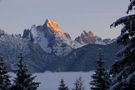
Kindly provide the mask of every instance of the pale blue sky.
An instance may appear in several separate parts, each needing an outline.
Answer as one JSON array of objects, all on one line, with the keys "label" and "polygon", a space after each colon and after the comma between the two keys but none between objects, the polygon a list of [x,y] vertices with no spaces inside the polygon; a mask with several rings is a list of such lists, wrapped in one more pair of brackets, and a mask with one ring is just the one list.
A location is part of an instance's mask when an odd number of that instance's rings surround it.
[{"label": "pale blue sky", "polygon": [[0,28],[5,30],[6,32],[11,33],[22,33],[24,29],[30,28],[33,25],[39,25],[44,23],[47,18],[55,20],[60,26],[64,32],[70,33],[72,37],[73,38],[79,35],[82,31],[82,30],[91,31],[95,33],[95,34],[104,38],[114,38],[118,36],[120,31],[114,28],[111,30],[109,26],[110,24],[118,18],[122,16],[126,15],[127,5],[128,7],[129,1],[130,0],[2,0],[2,2],[0,2]]}]

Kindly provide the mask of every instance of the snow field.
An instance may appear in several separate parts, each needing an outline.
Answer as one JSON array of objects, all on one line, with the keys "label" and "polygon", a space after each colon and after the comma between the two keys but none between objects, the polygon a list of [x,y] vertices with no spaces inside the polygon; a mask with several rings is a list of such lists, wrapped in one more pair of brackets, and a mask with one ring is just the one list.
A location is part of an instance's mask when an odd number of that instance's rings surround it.
[{"label": "snow field", "polygon": [[[90,90],[90,86],[89,84],[92,79],[91,80],[91,75],[95,72],[91,71],[89,72],[53,72],[37,73],[32,76],[37,76],[35,79],[35,81],[40,82],[40,84],[38,88],[38,90],[58,90],[58,88],[60,84],[60,80],[63,79],[64,79],[66,86],[68,86],[70,90],[72,90],[73,86],[74,88],[74,83],[76,80],[77,79],[80,77],[82,77],[84,88],[86,90]],[[15,75],[14,73],[10,73],[10,76],[13,78],[11,78],[13,82],[14,77],[15,79]]]}]

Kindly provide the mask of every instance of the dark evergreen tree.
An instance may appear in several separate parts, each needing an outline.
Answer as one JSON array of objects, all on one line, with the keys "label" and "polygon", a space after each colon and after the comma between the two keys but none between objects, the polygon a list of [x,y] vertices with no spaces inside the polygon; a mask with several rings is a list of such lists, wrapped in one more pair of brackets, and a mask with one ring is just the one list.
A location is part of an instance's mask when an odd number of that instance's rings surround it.
[{"label": "dark evergreen tree", "polygon": [[110,84],[110,77],[104,66],[104,61],[102,60],[103,56],[104,55],[99,54],[99,57],[97,61],[96,60],[97,68],[95,72],[96,73],[92,75],[93,80],[90,82],[91,88],[91,90],[107,90],[109,88]]},{"label": "dark evergreen tree", "polygon": [[29,73],[27,68],[23,60],[22,53],[20,53],[19,60],[19,62],[17,66],[18,68],[16,72],[16,76],[17,76],[14,83],[15,83],[15,84],[12,89],[13,90],[37,90],[37,88],[39,85],[39,83],[37,82],[32,81],[36,78],[32,76],[33,75]]},{"label": "dark evergreen tree", "polygon": [[57,89],[60,90],[69,90],[67,86],[65,84],[63,79],[61,79],[59,88]]},{"label": "dark evergreen tree", "polygon": [[74,85],[75,87],[71,90],[84,90],[83,81],[82,82],[82,77],[80,77],[75,81]]},{"label": "dark evergreen tree", "polygon": [[[125,16],[121,18],[114,22],[111,26],[115,27],[121,24],[122,26],[123,24],[123,27],[121,31],[121,33],[117,40],[118,43],[124,45],[124,48],[118,52],[118,56],[122,58],[119,60],[114,64],[113,65],[111,71],[111,73],[113,77],[112,81],[113,81],[112,85],[111,90],[135,90],[135,14],[131,14],[126,16]],[[135,4],[135,0],[130,0],[130,5],[128,7],[127,14],[132,10],[134,10]]]},{"label": "dark evergreen tree", "polygon": [[0,57],[0,90],[10,90],[11,84],[8,73],[5,67],[4,62],[2,57]]}]

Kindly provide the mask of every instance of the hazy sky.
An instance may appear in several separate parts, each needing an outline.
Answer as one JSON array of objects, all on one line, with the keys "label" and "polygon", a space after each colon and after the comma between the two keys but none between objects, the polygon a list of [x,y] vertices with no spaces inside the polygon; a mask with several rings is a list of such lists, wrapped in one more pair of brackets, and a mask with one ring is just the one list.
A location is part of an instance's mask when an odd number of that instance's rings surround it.
[{"label": "hazy sky", "polygon": [[95,34],[104,38],[113,38],[117,36],[118,36],[120,31],[114,28],[110,29],[109,25],[118,18],[122,16],[126,15],[127,5],[128,7],[129,1],[130,0],[2,0],[0,3],[0,28],[5,30],[6,32],[11,33],[22,33],[24,29],[28,29],[29,28],[33,25],[40,25],[44,23],[47,18],[55,20],[60,26],[64,32],[70,33],[72,37],[73,38],[79,35],[83,30],[90,31],[94,32]]}]

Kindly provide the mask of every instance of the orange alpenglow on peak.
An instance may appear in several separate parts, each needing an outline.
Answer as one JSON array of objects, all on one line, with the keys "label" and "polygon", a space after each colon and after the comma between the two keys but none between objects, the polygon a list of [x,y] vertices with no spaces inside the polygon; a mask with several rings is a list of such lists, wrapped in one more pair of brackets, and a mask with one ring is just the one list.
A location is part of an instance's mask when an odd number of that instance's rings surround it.
[{"label": "orange alpenglow on peak", "polygon": [[48,27],[52,30],[53,30],[57,33],[61,35],[65,35],[64,34],[59,26],[55,21],[51,19],[47,19],[45,23],[47,26]]},{"label": "orange alpenglow on peak", "polygon": [[81,35],[83,36],[92,37],[94,36],[94,33],[90,31],[86,32],[84,29]]}]

